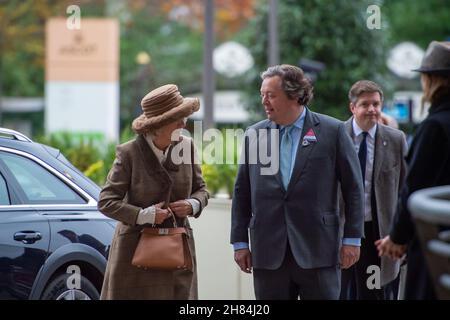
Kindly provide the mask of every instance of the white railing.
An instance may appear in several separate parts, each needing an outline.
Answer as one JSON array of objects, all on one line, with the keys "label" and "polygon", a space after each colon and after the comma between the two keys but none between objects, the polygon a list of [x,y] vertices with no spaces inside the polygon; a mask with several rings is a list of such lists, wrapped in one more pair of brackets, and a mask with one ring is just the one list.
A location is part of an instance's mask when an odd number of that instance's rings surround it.
[{"label": "white railing", "polygon": [[430,272],[434,282],[438,297],[441,299],[450,299],[450,230],[442,230],[450,226],[450,186],[439,186],[441,187],[428,188],[414,192],[410,197],[408,203],[408,207],[414,218],[421,243],[424,250]]}]

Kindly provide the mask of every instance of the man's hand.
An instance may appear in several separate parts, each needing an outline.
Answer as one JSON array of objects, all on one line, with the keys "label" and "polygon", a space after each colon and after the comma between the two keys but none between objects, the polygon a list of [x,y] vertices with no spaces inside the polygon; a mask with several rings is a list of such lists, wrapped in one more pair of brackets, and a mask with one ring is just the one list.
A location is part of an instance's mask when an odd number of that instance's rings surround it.
[{"label": "man's hand", "polygon": [[252,267],[251,257],[251,253],[249,249],[240,249],[235,251],[234,256],[235,261],[243,272],[247,273],[251,273]]},{"label": "man's hand", "polygon": [[403,245],[397,244],[392,241],[389,236],[386,236],[385,238],[375,241],[375,244],[377,248],[379,257],[380,256],[387,256],[391,258],[392,259],[401,259],[405,253],[407,248],[407,245]]},{"label": "man's hand", "polygon": [[193,209],[189,201],[185,200],[178,200],[180,201],[176,201],[169,204],[169,207],[177,217],[182,218],[187,217],[187,216],[192,214],[193,213]]},{"label": "man's hand", "polygon": [[360,254],[360,246],[342,245],[340,253],[341,265],[341,269],[347,269],[357,262],[359,260]]}]

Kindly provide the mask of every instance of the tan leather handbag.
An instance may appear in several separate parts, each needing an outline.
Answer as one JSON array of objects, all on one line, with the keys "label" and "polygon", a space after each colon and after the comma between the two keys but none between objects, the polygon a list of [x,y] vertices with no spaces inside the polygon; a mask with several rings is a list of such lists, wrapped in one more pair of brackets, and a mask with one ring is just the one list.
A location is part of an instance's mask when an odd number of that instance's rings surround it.
[{"label": "tan leather handbag", "polygon": [[174,228],[153,228],[149,227],[145,228],[141,231],[141,235],[132,260],[132,265],[140,268],[162,270],[192,270],[192,259],[188,243],[188,233],[186,227],[178,227],[172,212],[172,216],[174,224]]}]

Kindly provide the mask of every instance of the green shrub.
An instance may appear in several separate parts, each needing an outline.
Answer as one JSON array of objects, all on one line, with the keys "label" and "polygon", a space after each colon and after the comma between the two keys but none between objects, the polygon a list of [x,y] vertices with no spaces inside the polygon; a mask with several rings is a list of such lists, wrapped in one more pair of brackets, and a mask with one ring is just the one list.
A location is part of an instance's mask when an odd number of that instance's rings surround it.
[{"label": "green shrub", "polygon": [[[57,149],[77,168],[93,181],[100,186],[104,185],[106,178],[115,158],[116,143],[110,143],[106,144],[101,140],[92,137],[66,132],[60,132],[36,138],[34,141],[48,145]],[[230,147],[224,148],[224,155],[231,152],[235,163],[229,164],[202,164],[202,172],[209,192],[214,196],[220,192],[225,193],[231,198],[233,193],[234,183],[237,170],[237,155],[236,148]],[[134,133],[129,129],[124,129],[121,134],[120,143],[123,143],[134,138]]]},{"label": "green shrub", "polygon": [[211,195],[212,196],[216,195],[220,190],[222,186],[222,182],[220,178],[220,174],[217,166],[208,164],[202,164],[202,174],[204,179],[207,186],[207,188]]},{"label": "green shrub", "polygon": [[[223,150],[215,150],[215,152],[222,151],[221,155],[222,157],[223,163],[215,164],[203,164],[202,166],[203,176],[207,185],[207,188],[213,196],[220,192],[225,193],[231,198],[233,194],[235,178],[237,173],[238,151],[240,151],[239,144],[233,137],[233,141],[228,141],[225,129],[221,131],[223,139]],[[203,152],[207,148],[209,144],[203,144]],[[228,159],[232,159],[232,163],[226,163]],[[205,153],[203,159],[205,159]]]},{"label": "green shrub", "polygon": [[111,159],[111,149],[114,149],[114,144],[109,144],[105,147],[102,140],[92,136],[66,132],[59,132],[44,136],[36,137],[34,141],[45,144],[57,149],[78,169],[97,184],[102,185],[106,179],[107,171],[115,158]]}]

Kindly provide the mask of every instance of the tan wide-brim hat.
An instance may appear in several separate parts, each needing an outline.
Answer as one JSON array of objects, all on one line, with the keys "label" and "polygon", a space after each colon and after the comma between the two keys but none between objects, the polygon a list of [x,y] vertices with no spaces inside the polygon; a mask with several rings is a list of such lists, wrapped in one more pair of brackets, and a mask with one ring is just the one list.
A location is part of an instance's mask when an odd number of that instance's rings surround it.
[{"label": "tan wide-brim hat", "polygon": [[173,84],[168,84],[155,89],[150,92],[142,99],[141,104],[143,113],[132,122],[132,129],[138,134],[143,134],[151,130],[160,128],[170,123],[186,117],[199,110],[200,106],[199,98],[184,98],[180,93],[177,86]]}]

